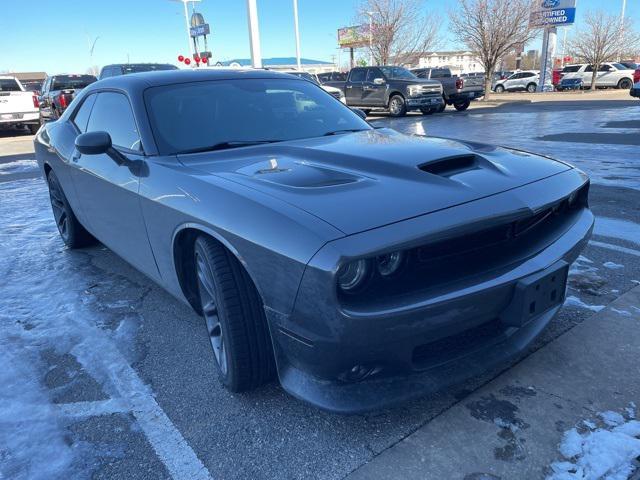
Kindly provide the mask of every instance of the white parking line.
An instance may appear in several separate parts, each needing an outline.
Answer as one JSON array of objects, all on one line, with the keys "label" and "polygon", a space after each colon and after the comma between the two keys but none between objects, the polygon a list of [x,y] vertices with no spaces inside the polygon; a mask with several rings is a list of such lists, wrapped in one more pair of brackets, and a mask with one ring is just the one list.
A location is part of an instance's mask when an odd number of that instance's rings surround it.
[{"label": "white parking line", "polygon": [[596,247],[603,248],[620,252],[631,255],[640,257],[640,251],[617,245],[598,241],[592,240],[588,242],[589,244]]}]

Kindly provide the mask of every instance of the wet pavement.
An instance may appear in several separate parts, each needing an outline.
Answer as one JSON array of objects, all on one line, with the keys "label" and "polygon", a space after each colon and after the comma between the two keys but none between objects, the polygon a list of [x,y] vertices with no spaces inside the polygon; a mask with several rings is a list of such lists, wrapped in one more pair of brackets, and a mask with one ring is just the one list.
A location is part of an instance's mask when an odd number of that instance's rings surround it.
[{"label": "wet pavement", "polygon": [[[13,133],[0,135],[0,261],[0,413],[0,478],[219,478],[223,479],[268,478],[341,479],[446,411],[500,373],[495,371],[430,397],[390,410],[367,415],[346,417],[316,411],[285,394],[275,382],[250,394],[234,395],[222,389],[216,379],[203,320],[101,245],[77,251],[66,250],[57,235],[45,189],[28,146],[31,138]],[[403,119],[376,118],[373,124],[389,126],[406,133],[436,135],[497,144],[544,153],[574,164],[592,175],[591,205],[597,216],[596,235],[571,270],[567,305],[530,351],[538,349],[640,283],[640,141],[640,107],[613,101],[611,105],[554,107],[526,105],[429,116],[411,115]],[[519,461],[513,458],[494,461]]]}]

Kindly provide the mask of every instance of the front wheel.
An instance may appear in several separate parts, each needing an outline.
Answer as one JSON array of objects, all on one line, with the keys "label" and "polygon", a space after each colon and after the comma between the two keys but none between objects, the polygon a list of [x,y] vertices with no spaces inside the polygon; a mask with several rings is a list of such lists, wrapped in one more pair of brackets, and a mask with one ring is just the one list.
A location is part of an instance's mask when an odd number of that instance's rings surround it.
[{"label": "front wheel", "polygon": [[400,117],[406,115],[407,110],[405,100],[401,95],[395,95],[390,98],[389,104],[389,109],[391,116],[396,117]]},{"label": "front wheel", "polygon": [[526,89],[528,93],[535,93],[537,89],[537,85],[533,83],[532,83],[528,85]]},{"label": "front wheel", "polygon": [[201,312],[204,316],[220,379],[223,385],[232,392],[246,391],[255,388],[271,379],[275,372],[274,355],[262,301],[250,277],[240,263],[224,246],[207,236],[201,235],[195,241],[194,258],[197,288],[199,293]]},{"label": "front wheel", "polygon": [[55,221],[60,235],[65,244],[70,248],[79,248],[93,243],[95,240],[87,230],[79,223],[68,202],[60,184],[54,172],[50,171],[47,176],[50,200]]},{"label": "front wheel", "polygon": [[504,86],[500,85],[497,85],[495,88],[495,92],[501,94],[502,92],[503,94],[505,90]]},{"label": "front wheel", "polygon": [[617,88],[625,90],[630,90],[633,86],[633,85],[632,81],[626,78],[619,80],[619,82]]},{"label": "front wheel", "polygon": [[471,102],[468,99],[463,101],[454,103],[454,108],[458,111],[465,111],[469,107]]}]

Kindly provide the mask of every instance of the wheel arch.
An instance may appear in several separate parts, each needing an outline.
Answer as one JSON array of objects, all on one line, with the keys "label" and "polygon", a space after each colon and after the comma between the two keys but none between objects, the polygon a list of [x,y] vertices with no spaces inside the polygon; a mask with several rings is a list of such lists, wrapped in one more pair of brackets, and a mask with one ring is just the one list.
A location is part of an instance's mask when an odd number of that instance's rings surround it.
[{"label": "wheel arch", "polygon": [[394,91],[389,92],[387,99],[387,107],[389,107],[390,101],[392,97],[398,95],[402,97],[405,102],[406,100],[406,99],[405,95],[401,92],[397,90],[392,90]]},{"label": "wheel arch", "polygon": [[172,255],[175,273],[182,293],[194,310],[201,315],[201,310],[197,288],[193,282],[195,271],[194,266],[192,261],[194,253],[194,246],[196,238],[200,235],[206,235],[222,245],[225,248],[236,258],[248,275],[259,294],[262,301],[264,302],[264,296],[260,286],[240,253],[231,243],[218,232],[208,226],[192,223],[189,223],[179,226],[174,233],[172,241]]}]

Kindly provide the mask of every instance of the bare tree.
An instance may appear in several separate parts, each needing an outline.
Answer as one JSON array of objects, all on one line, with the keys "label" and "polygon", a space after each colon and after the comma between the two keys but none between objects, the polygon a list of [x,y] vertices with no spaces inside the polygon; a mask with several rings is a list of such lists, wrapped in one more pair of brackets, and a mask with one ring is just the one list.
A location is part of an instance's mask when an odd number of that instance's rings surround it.
[{"label": "bare tree", "polygon": [[384,65],[396,61],[400,58],[409,58],[417,53],[435,49],[440,45],[440,17],[427,13],[424,0],[362,0],[357,10],[358,21],[366,25],[372,22],[372,32],[371,53],[375,63],[379,65]]},{"label": "bare tree", "polygon": [[531,0],[458,0],[455,10],[450,12],[449,19],[452,32],[466,47],[477,55],[478,59],[484,68],[485,76],[485,100],[489,100],[492,83],[492,78],[497,66],[502,58],[510,52],[519,44],[525,44],[535,36],[538,31],[530,29],[529,22],[531,11]]},{"label": "bare tree", "polygon": [[595,90],[598,70],[603,62],[616,60],[618,56],[638,48],[640,38],[637,32],[633,30],[632,24],[628,19],[622,22],[618,16],[609,15],[601,11],[587,13],[581,27],[575,33],[569,44],[573,55],[586,63],[592,65],[593,72],[590,85],[590,90]]}]

